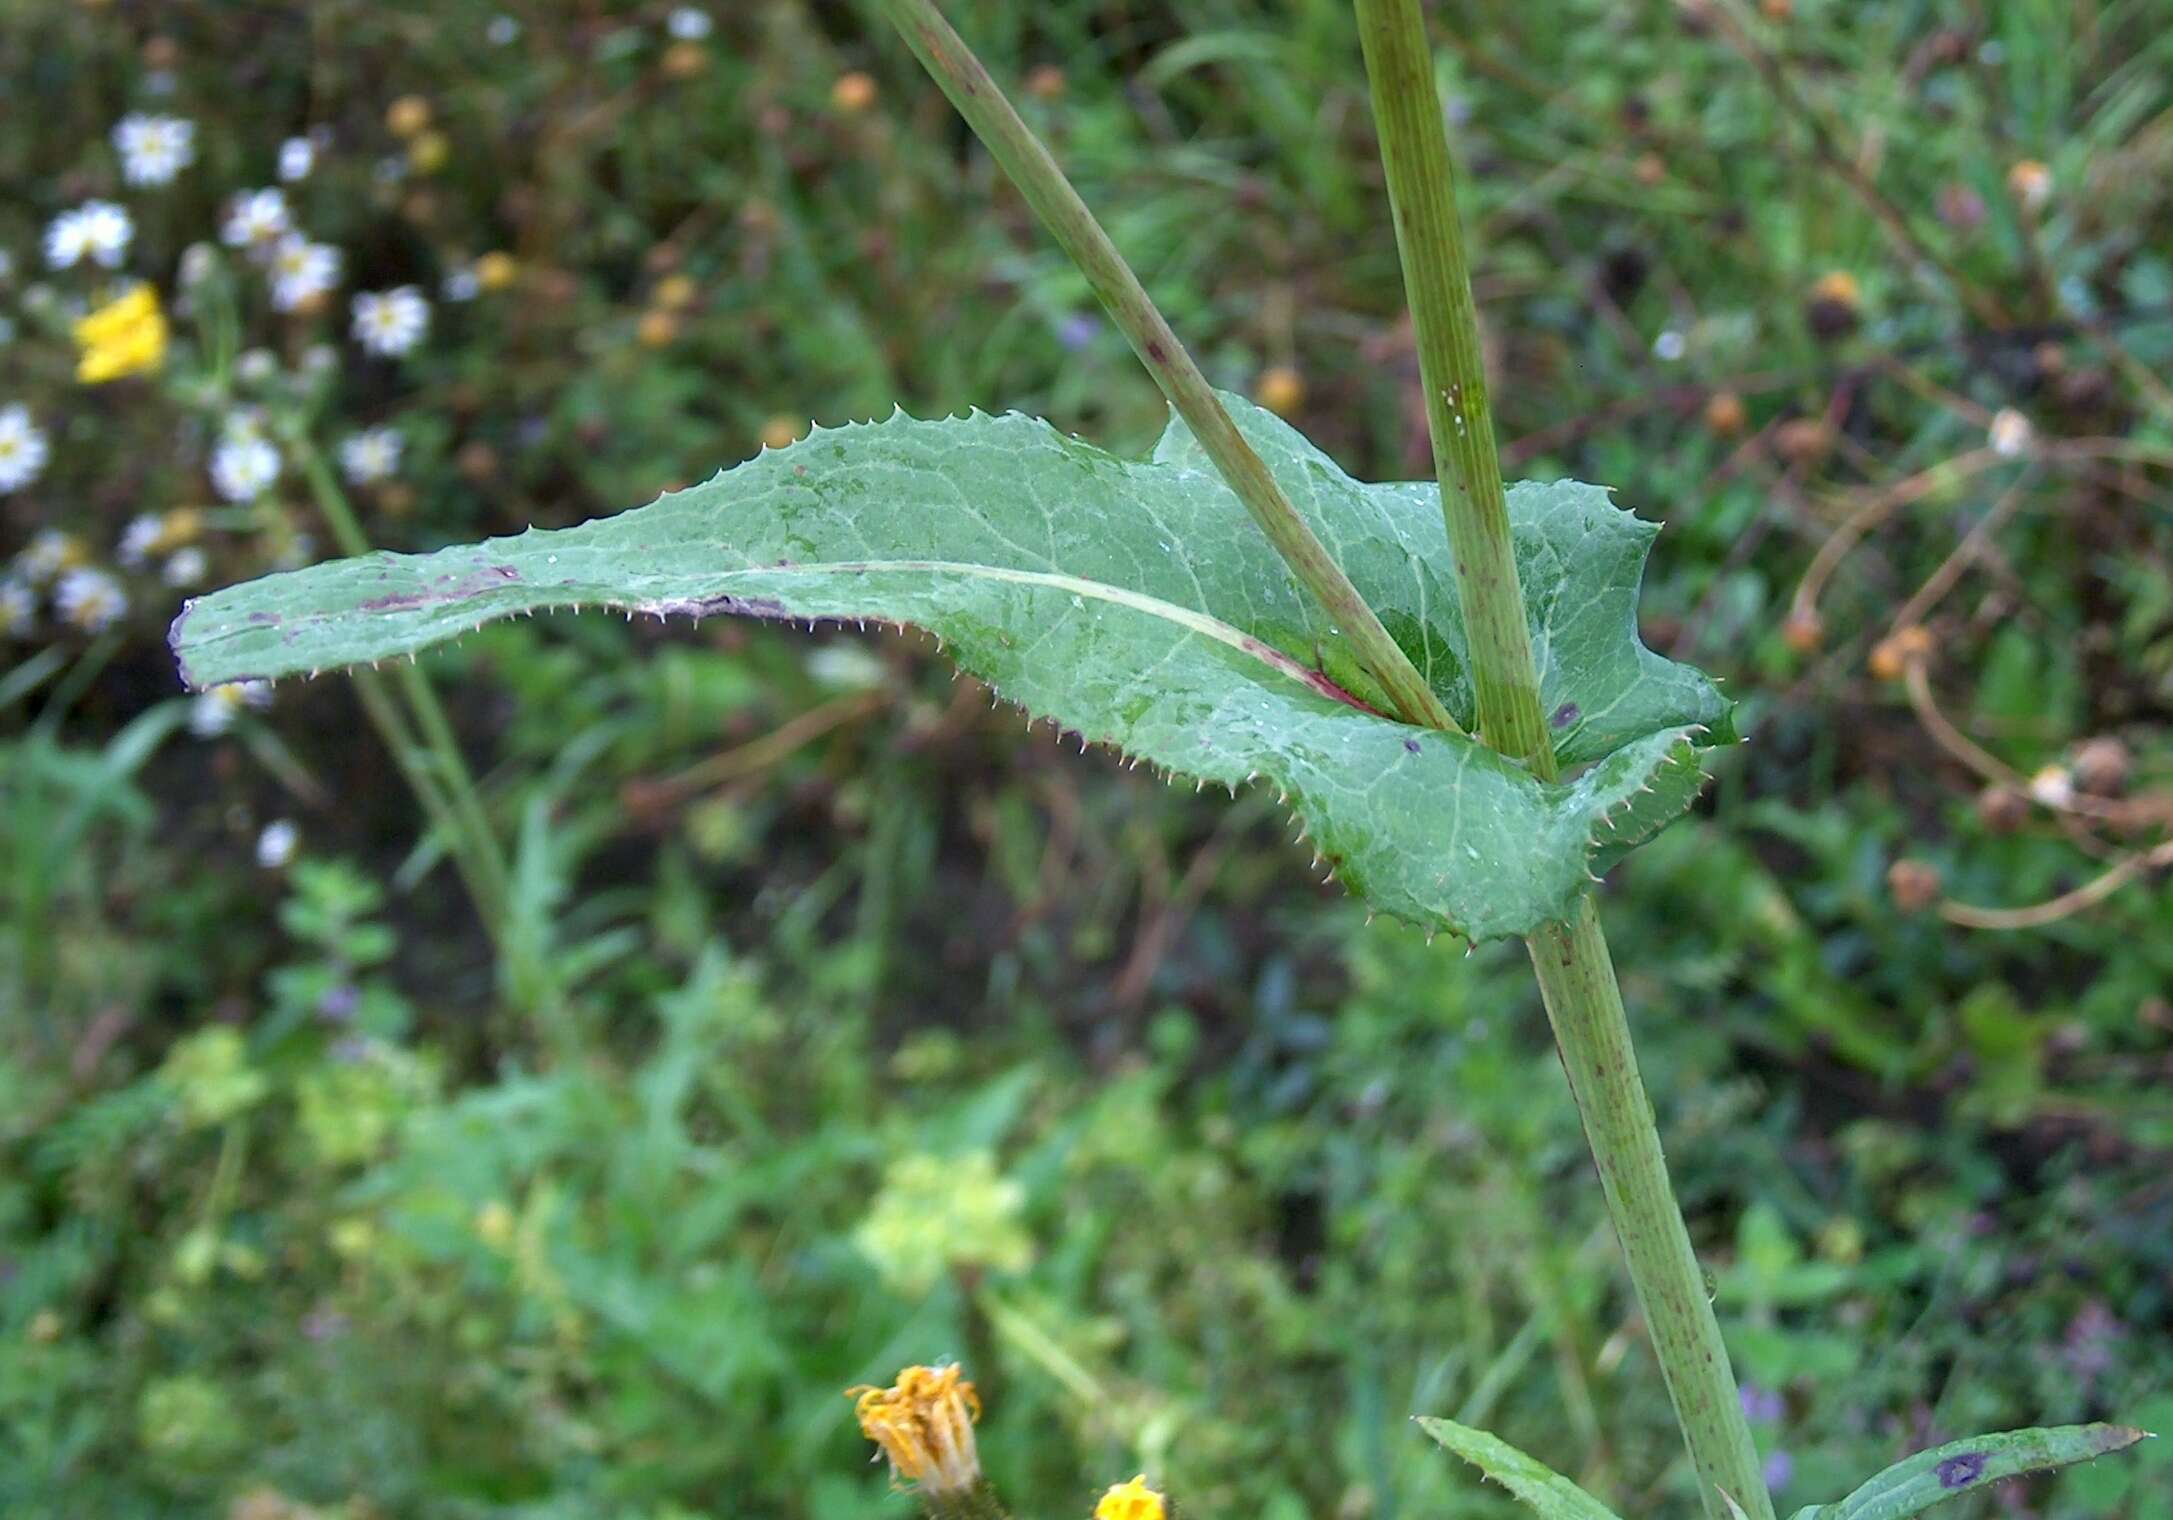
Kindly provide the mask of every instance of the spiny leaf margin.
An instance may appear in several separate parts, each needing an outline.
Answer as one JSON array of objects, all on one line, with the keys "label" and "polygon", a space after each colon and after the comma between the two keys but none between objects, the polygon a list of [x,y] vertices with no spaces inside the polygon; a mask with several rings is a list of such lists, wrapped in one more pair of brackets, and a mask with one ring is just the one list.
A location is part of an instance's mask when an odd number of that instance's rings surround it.
[{"label": "spiny leaf margin", "polygon": [[1620,1520],[1612,1511],[1578,1485],[1490,1433],[1443,1418],[1417,1417],[1415,1422],[1440,1445],[1482,1471],[1536,1511],[1545,1520]]},{"label": "spiny leaf margin", "polygon": [[[1583,630],[1545,646],[1604,652],[1554,666],[1566,756],[1576,758],[1625,708],[1671,720],[1611,746],[1567,786],[1544,785],[1474,743],[1388,721],[1342,684],[1338,641],[1213,473],[1187,460],[1188,440],[1175,428],[1149,463],[1128,463],[1017,414],[919,423],[901,413],[884,422],[826,429],[644,508],[585,524],[417,556],[377,554],[268,578],[188,603],[172,636],[191,684],[267,677],[406,654],[499,617],[583,604],[656,615],[734,613],[797,620],[867,620],[926,628],[964,668],[1031,713],[1170,772],[1230,786],[1266,780],[1285,795],[1331,870],[1383,911],[1475,940],[1524,932],[1566,912],[1593,873],[1682,812],[1703,780],[1695,741],[1727,711],[1705,680],[1642,649],[1631,623],[1612,637],[1577,620],[1612,598],[1608,619],[1634,619],[1635,583],[1652,530],[1604,501],[1560,499],[1524,524],[1535,631]],[[1461,627],[1436,508],[1403,487],[1359,487],[1280,421],[1240,404],[1246,426],[1386,619],[1397,619],[1446,701],[1461,698]],[[1580,563],[1591,585],[1564,588],[1559,573]]]}]

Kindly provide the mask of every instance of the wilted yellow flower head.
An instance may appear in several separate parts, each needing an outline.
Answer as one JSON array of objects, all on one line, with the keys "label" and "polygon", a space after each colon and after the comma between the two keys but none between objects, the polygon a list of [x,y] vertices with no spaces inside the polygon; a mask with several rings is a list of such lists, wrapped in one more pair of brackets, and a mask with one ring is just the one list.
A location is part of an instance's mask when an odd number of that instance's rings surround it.
[{"label": "wilted yellow flower head", "polygon": [[73,333],[81,354],[76,378],[84,384],[99,384],[136,374],[154,372],[162,365],[168,341],[168,325],[155,290],[149,284],[138,284],[119,298],[87,314],[75,323]]},{"label": "wilted yellow flower head", "polygon": [[1140,1475],[1125,1483],[1112,1486],[1099,1501],[1094,1512],[1093,1520],[1165,1520],[1167,1509],[1165,1498],[1162,1494],[1146,1486],[1144,1476]]},{"label": "wilted yellow flower head", "polygon": [[859,1387],[846,1391],[856,1400],[855,1413],[864,1434],[882,1450],[896,1478],[913,1480],[932,1495],[963,1494],[981,1480],[973,1428],[982,1408],[973,1384],[963,1379],[958,1363],[941,1367],[911,1366],[902,1370],[891,1388]]}]

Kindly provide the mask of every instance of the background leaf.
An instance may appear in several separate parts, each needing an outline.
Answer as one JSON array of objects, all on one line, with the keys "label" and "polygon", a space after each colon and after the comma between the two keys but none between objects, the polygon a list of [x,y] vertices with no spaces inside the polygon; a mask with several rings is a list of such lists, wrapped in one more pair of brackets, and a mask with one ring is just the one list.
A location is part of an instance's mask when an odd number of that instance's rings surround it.
[{"label": "background leaf", "polygon": [[1612,1511],[1577,1485],[1489,1433],[1440,1418],[1420,1417],[1416,1421],[1430,1437],[1504,1486],[1548,1520],[1617,1520]]},{"label": "background leaf", "polygon": [[1887,1468],[1837,1503],[1804,1507],[1791,1520],[1906,1520],[1948,1499],[2021,1474],[2069,1466],[2129,1447],[2146,1438],[2148,1433],[2128,1426],[2096,1424],[2033,1428],[1969,1438],[1919,1452]]}]

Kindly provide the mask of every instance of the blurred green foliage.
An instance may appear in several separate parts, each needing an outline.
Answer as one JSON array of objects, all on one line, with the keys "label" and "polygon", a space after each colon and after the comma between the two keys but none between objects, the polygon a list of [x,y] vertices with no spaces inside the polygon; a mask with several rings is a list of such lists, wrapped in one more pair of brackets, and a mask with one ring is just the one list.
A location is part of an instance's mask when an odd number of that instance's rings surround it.
[{"label": "blurred green foliage", "polygon": [[[1160,431],[1162,406],[1064,264],[863,6],[796,0],[716,7],[705,38],[674,37],[669,6],[315,5],[159,6],[28,0],[0,12],[0,86],[29,131],[0,132],[0,403],[28,406],[53,457],[0,511],[11,567],[51,528],[128,588],[130,615],[94,635],[45,602],[0,677],[0,1510],[11,1516],[899,1516],[840,1392],[913,1360],[964,1359],[989,1402],[980,1445],[998,1488],[1056,1515],[1145,1467],[1198,1516],[1490,1516],[1510,1512],[1407,1425],[1412,1412],[1486,1424],[1634,1515],[1681,1504],[1687,1477],[1527,975],[1511,951],[1432,948],[1311,887],[1261,799],[1201,800],[1028,735],[909,640],[707,623],[698,631],[565,619],[491,630],[433,659],[516,865],[505,949],[495,956],[340,681],[298,685],[199,737],[157,634],[180,594],[116,558],[130,518],[197,506],[213,582],[291,558],[324,532],[293,481],[247,505],[210,506],[208,419],[148,381],[79,388],[62,317],[96,282],[42,267],[49,222],[90,196],[126,200],[137,221],[128,269],[164,292],[195,343],[178,271],[233,192],[272,183],[283,139],[328,132],[289,203],[347,265],[332,305],[244,318],[281,373],[333,342],[327,425],[399,430],[399,473],[356,492],[378,541],[410,547],[616,510],[818,419],[1010,405],[1133,450]],[[1944,712],[2025,778],[2117,737],[2129,760],[2107,797],[2163,794],[2173,702],[2172,414],[2149,382],[2173,369],[2173,15],[2164,4],[1769,4],[1751,24],[1936,265],[1907,256],[1733,45],[1716,7],[1573,5],[1467,4],[1439,17],[1513,473],[1592,478],[1665,523],[1646,598],[1649,641],[1729,676],[1750,733],[1702,809],[1615,874],[1605,901],[1663,1126],[1785,1507],[1837,1495],[1896,1454],[1979,1428],[2108,1417],[2165,1429],[2173,1354],[2173,903],[2152,876],[2030,932],[1969,932],[1899,900],[1889,868],[1914,860],[1959,903],[2022,906],[2076,887],[2150,836],[1991,798],[1865,661],[1900,604],[2011,489],[2022,494],[1925,620]],[[1425,473],[1411,359],[1349,17],[1336,0],[959,1],[952,13],[1035,116],[1217,382],[1269,396],[1358,474]],[[2153,1447],[2025,1491],[2040,1515],[2166,1520],[2173,1453]],[[132,109],[194,120],[197,162],[155,192],[122,185],[108,133]],[[346,344],[346,293],[403,284],[433,299],[428,338],[397,363]],[[1812,555],[1851,519],[1865,526],[1804,627],[1787,612]],[[443,284],[496,251],[511,283],[448,301]],[[2037,443],[1963,468],[2010,408]],[[2046,169],[2042,203],[2009,188],[2020,161]],[[1821,312],[1811,287],[1840,272],[1855,293]]]}]

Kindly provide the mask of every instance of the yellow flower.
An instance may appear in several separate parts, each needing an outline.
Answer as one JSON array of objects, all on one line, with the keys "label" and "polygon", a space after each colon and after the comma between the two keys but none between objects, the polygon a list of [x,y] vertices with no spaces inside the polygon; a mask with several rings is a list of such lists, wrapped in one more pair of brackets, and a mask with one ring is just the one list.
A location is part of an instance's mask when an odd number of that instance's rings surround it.
[{"label": "yellow flower", "polygon": [[155,372],[163,363],[170,331],[155,290],[147,284],[137,284],[124,295],[78,320],[72,330],[81,353],[77,377],[84,384],[99,384],[132,375]]},{"label": "yellow flower", "polygon": [[473,269],[478,288],[487,292],[495,292],[510,288],[519,277],[519,265],[511,254],[501,251],[486,253],[476,259]]},{"label": "yellow flower", "polygon": [[440,132],[424,130],[413,137],[408,146],[408,160],[411,167],[419,174],[428,176],[436,173],[443,168],[449,159],[451,151],[449,140]]},{"label": "yellow flower", "polygon": [[856,1400],[855,1413],[862,1430],[890,1462],[894,1478],[914,1480],[930,1495],[963,1494],[981,1482],[973,1426],[981,1414],[981,1404],[973,1384],[962,1379],[960,1366],[954,1363],[942,1367],[910,1366],[900,1372],[894,1387],[860,1386],[846,1392]]},{"label": "yellow flower", "polygon": [[1306,393],[1304,380],[1296,368],[1286,365],[1276,365],[1267,369],[1259,376],[1255,386],[1254,399],[1263,407],[1281,416],[1288,416],[1298,411],[1304,402]]},{"label": "yellow flower", "polygon": [[1165,1520],[1167,1509],[1164,1495],[1145,1486],[1144,1475],[1139,1475],[1125,1483],[1112,1486],[1097,1504],[1092,1520]]}]

